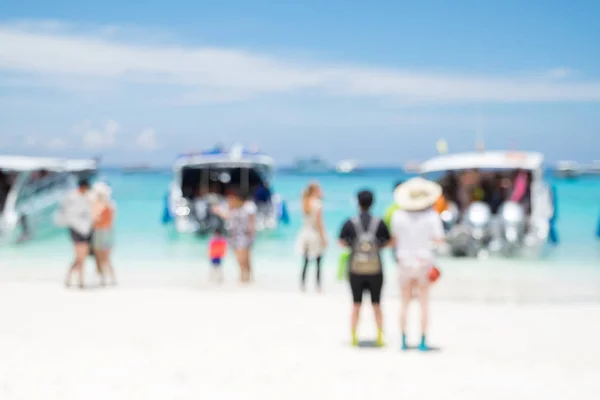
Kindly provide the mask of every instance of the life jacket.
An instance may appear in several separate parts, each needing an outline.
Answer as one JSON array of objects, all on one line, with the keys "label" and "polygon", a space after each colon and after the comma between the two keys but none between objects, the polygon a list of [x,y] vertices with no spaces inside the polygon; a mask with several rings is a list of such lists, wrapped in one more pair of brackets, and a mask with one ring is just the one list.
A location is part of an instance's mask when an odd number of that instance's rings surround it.
[{"label": "life jacket", "polygon": [[209,255],[211,259],[219,259],[224,257],[226,253],[227,247],[227,242],[225,238],[221,237],[216,238],[212,239],[209,245]]},{"label": "life jacket", "polygon": [[360,275],[375,275],[382,272],[382,265],[379,253],[380,251],[380,244],[377,238],[376,233],[380,223],[380,219],[372,217],[367,230],[364,229],[360,218],[353,218],[352,220],[356,233],[356,238],[352,246],[352,250],[350,258],[350,273]]}]

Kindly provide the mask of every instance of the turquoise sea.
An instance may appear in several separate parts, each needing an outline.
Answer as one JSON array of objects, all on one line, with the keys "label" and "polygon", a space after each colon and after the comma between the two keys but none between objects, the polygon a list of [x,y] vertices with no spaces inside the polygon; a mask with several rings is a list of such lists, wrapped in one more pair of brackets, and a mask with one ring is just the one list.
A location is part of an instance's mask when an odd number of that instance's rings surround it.
[{"label": "turquoise sea", "polygon": [[[600,209],[600,179],[580,178],[576,180],[551,180],[557,189],[559,205],[558,231],[561,244],[549,250],[543,259],[531,261],[515,260],[439,260],[443,275],[435,294],[440,299],[478,301],[600,301],[600,240],[595,236]],[[205,287],[208,271],[205,240],[190,236],[179,236],[172,228],[161,224],[164,194],[171,179],[170,171],[126,175],[114,170],[100,173],[111,184],[118,209],[116,226],[117,244],[115,251],[115,264],[124,285],[170,284]],[[330,247],[324,264],[326,286],[331,290],[345,290],[345,286],[336,284],[335,279],[339,250],[334,239],[344,219],[355,212],[355,193],[362,188],[372,189],[376,194],[376,211],[381,214],[390,201],[394,182],[407,177],[395,170],[369,170],[352,175],[298,175],[282,171],[276,174],[273,188],[287,200],[292,220],[290,225],[258,237],[254,259],[257,282],[276,290],[297,290],[301,259],[294,251],[295,236],[300,224],[300,193],[308,182],[318,179],[324,190],[325,220],[330,239]],[[58,231],[51,235],[40,237],[29,243],[0,249],[0,279],[31,280],[61,280],[71,257],[71,250],[66,232]],[[393,295],[396,291],[394,265],[388,261],[388,294]],[[232,259],[224,265],[231,280],[238,276]]]}]

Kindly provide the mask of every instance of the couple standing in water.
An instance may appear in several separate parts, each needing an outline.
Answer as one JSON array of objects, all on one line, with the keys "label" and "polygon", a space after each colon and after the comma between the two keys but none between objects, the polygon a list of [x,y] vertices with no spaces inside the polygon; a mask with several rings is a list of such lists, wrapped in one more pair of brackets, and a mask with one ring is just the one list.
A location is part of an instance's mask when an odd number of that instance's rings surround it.
[{"label": "couple standing in water", "polygon": [[[417,290],[421,309],[421,336],[419,349],[425,352],[429,349],[426,338],[427,333],[430,283],[437,279],[433,246],[444,240],[444,232],[442,222],[434,206],[443,193],[441,187],[436,183],[419,178],[414,178],[395,187],[394,194],[394,207],[386,224],[383,220],[371,214],[371,208],[374,203],[374,194],[368,190],[359,191],[357,198],[360,212],[357,216],[349,219],[343,224],[339,237],[340,245],[350,250],[348,265],[348,277],[353,299],[353,304],[351,320],[352,344],[357,347],[359,343],[357,332],[363,295],[366,290],[370,295],[378,331],[376,342],[377,346],[383,346],[383,317],[380,304],[384,278],[381,250],[387,247],[393,247],[398,270],[399,284],[401,291],[400,325],[402,334],[402,350],[408,349],[407,336],[407,314],[409,304]],[[307,265],[312,258],[317,262],[317,284],[320,289],[320,268],[323,253],[327,244],[322,215],[321,190],[317,184],[311,184],[304,193],[303,200],[305,222],[298,239],[299,249],[304,251],[304,266],[302,276],[302,287],[304,288]]]},{"label": "couple standing in water", "polygon": [[56,223],[60,226],[68,227],[75,254],[75,258],[69,270],[65,283],[68,288],[71,284],[73,275],[77,273],[80,288],[84,288],[84,268],[85,260],[91,253],[95,256],[97,271],[101,279],[101,284],[105,286],[105,276],[109,275],[113,286],[116,282],[111,260],[111,254],[113,243],[113,224],[116,207],[111,198],[111,188],[103,182],[97,182],[91,189],[88,180],[80,180],[76,189],[69,193],[61,204],[56,217]]}]

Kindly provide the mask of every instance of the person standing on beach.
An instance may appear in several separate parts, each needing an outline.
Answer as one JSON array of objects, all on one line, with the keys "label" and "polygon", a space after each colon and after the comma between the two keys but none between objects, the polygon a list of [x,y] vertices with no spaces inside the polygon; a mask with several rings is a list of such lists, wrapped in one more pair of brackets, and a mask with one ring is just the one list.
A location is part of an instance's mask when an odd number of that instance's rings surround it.
[{"label": "person standing on beach", "polygon": [[388,229],[382,220],[371,215],[370,210],[374,200],[373,192],[364,190],[358,193],[359,215],[346,221],[341,230],[339,237],[340,245],[351,249],[349,260],[349,278],[353,299],[353,305],[351,321],[352,337],[352,346],[358,346],[357,329],[358,325],[363,292],[369,291],[374,312],[378,331],[376,345],[380,347],[384,345],[383,340],[383,318],[380,303],[383,280],[383,271],[380,250],[391,244],[391,237]]},{"label": "person standing on beach", "polygon": [[418,177],[409,180],[397,188],[394,194],[394,199],[401,209],[393,214],[391,223],[398,265],[401,290],[401,314],[402,350],[409,349],[406,341],[407,313],[408,307],[413,295],[413,290],[418,289],[421,309],[421,341],[418,349],[424,351],[429,350],[426,339],[428,320],[430,279],[435,279],[429,274],[436,271],[433,246],[444,241],[444,231],[443,224],[439,215],[433,206],[442,194],[442,187],[438,184]]},{"label": "person standing on beach", "polygon": [[87,180],[80,180],[78,184],[78,188],[68,194],[61,204],[57,220],[59,224],[68,227],[74,247],[75,259],[69,270],[65,284],[69,288],[74,273],[78,273],[80,289],[84,287],[83,267],[86,259],[89,255],[93,224],[92,205],[89,193],[90,185]]},{"label": "person standing on beach", "polygon": [[93,217],[94,223],[92,239],[92,249],[96,258],[97,268],[100,275],[102,285],[105,286],[105,275],[109,275],[111,279],[111,284],[116,286],[116,279],[111,260],[111,253],[114,241],[113,225],[116,208],[115,204],[111,199],[111,189],[105,182],[98,182],[93,186],[92,191],[94,195],[93,209]]},{"label": "person standing on beach", "polygon": [[228,234],[231,247],[234,251],[237,260],[240,267],[240,279],[242,283],[248,283],[251,279],[252,275],[251,262],[251,248],[254,241],[255,233],[255,217],[256,219],[255,207],[247,202],[247,197],[238,190],[234,190],[229,193],[228,198],[228,209],[226,210],[216,206],[212,209],[214,213],[223,219],[229,222],[229,230]]},{"label": "person standing on beach", "polygon": [[297,251],[304,256],[304,261],[301,279],[301,287],[304,292],[308,266],[310,261],[314,260],[316,264],[316,278],[317,290],[320,292],[322,288],[321,283],[321,263],[323,254],[327,245],[326,235],[322,215],[322,192],[320,186],[316,183],[311,183],[304,191],[302,195],[302,207],[304,218],[304,222],[297,239],[296,246]]},{"label": "person standing on beach", "polygon": [[211,261],[212,268],[211,269],[211,280],[215,280],[221,284],[223,280],[222,261],[226,254],[227,248],[227,241],[224,235],[224,229],[220,226],[215,230],[214,234],[209,243],[209,257]]}]

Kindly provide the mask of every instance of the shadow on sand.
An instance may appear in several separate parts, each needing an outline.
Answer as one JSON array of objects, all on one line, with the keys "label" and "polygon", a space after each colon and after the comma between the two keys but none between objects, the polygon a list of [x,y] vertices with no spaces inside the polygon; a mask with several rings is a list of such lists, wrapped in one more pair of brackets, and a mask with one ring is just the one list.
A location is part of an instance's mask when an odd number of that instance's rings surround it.
[{"label": "shadow on sand", "polygon": [[[359,341],[359,343],[358,348],[369,349],[382,349],[388,347],[387,343],[384,347],[378,347],[375,340],[361,340],[363,341]],[[428,350],[422,352],[425,353],[434,353],[441,352],[441,348],[433,346],[428,349]],[[414,350],[419,351],[419,347],[417,346],[408,346],[408,348],[404,351]]]}]

